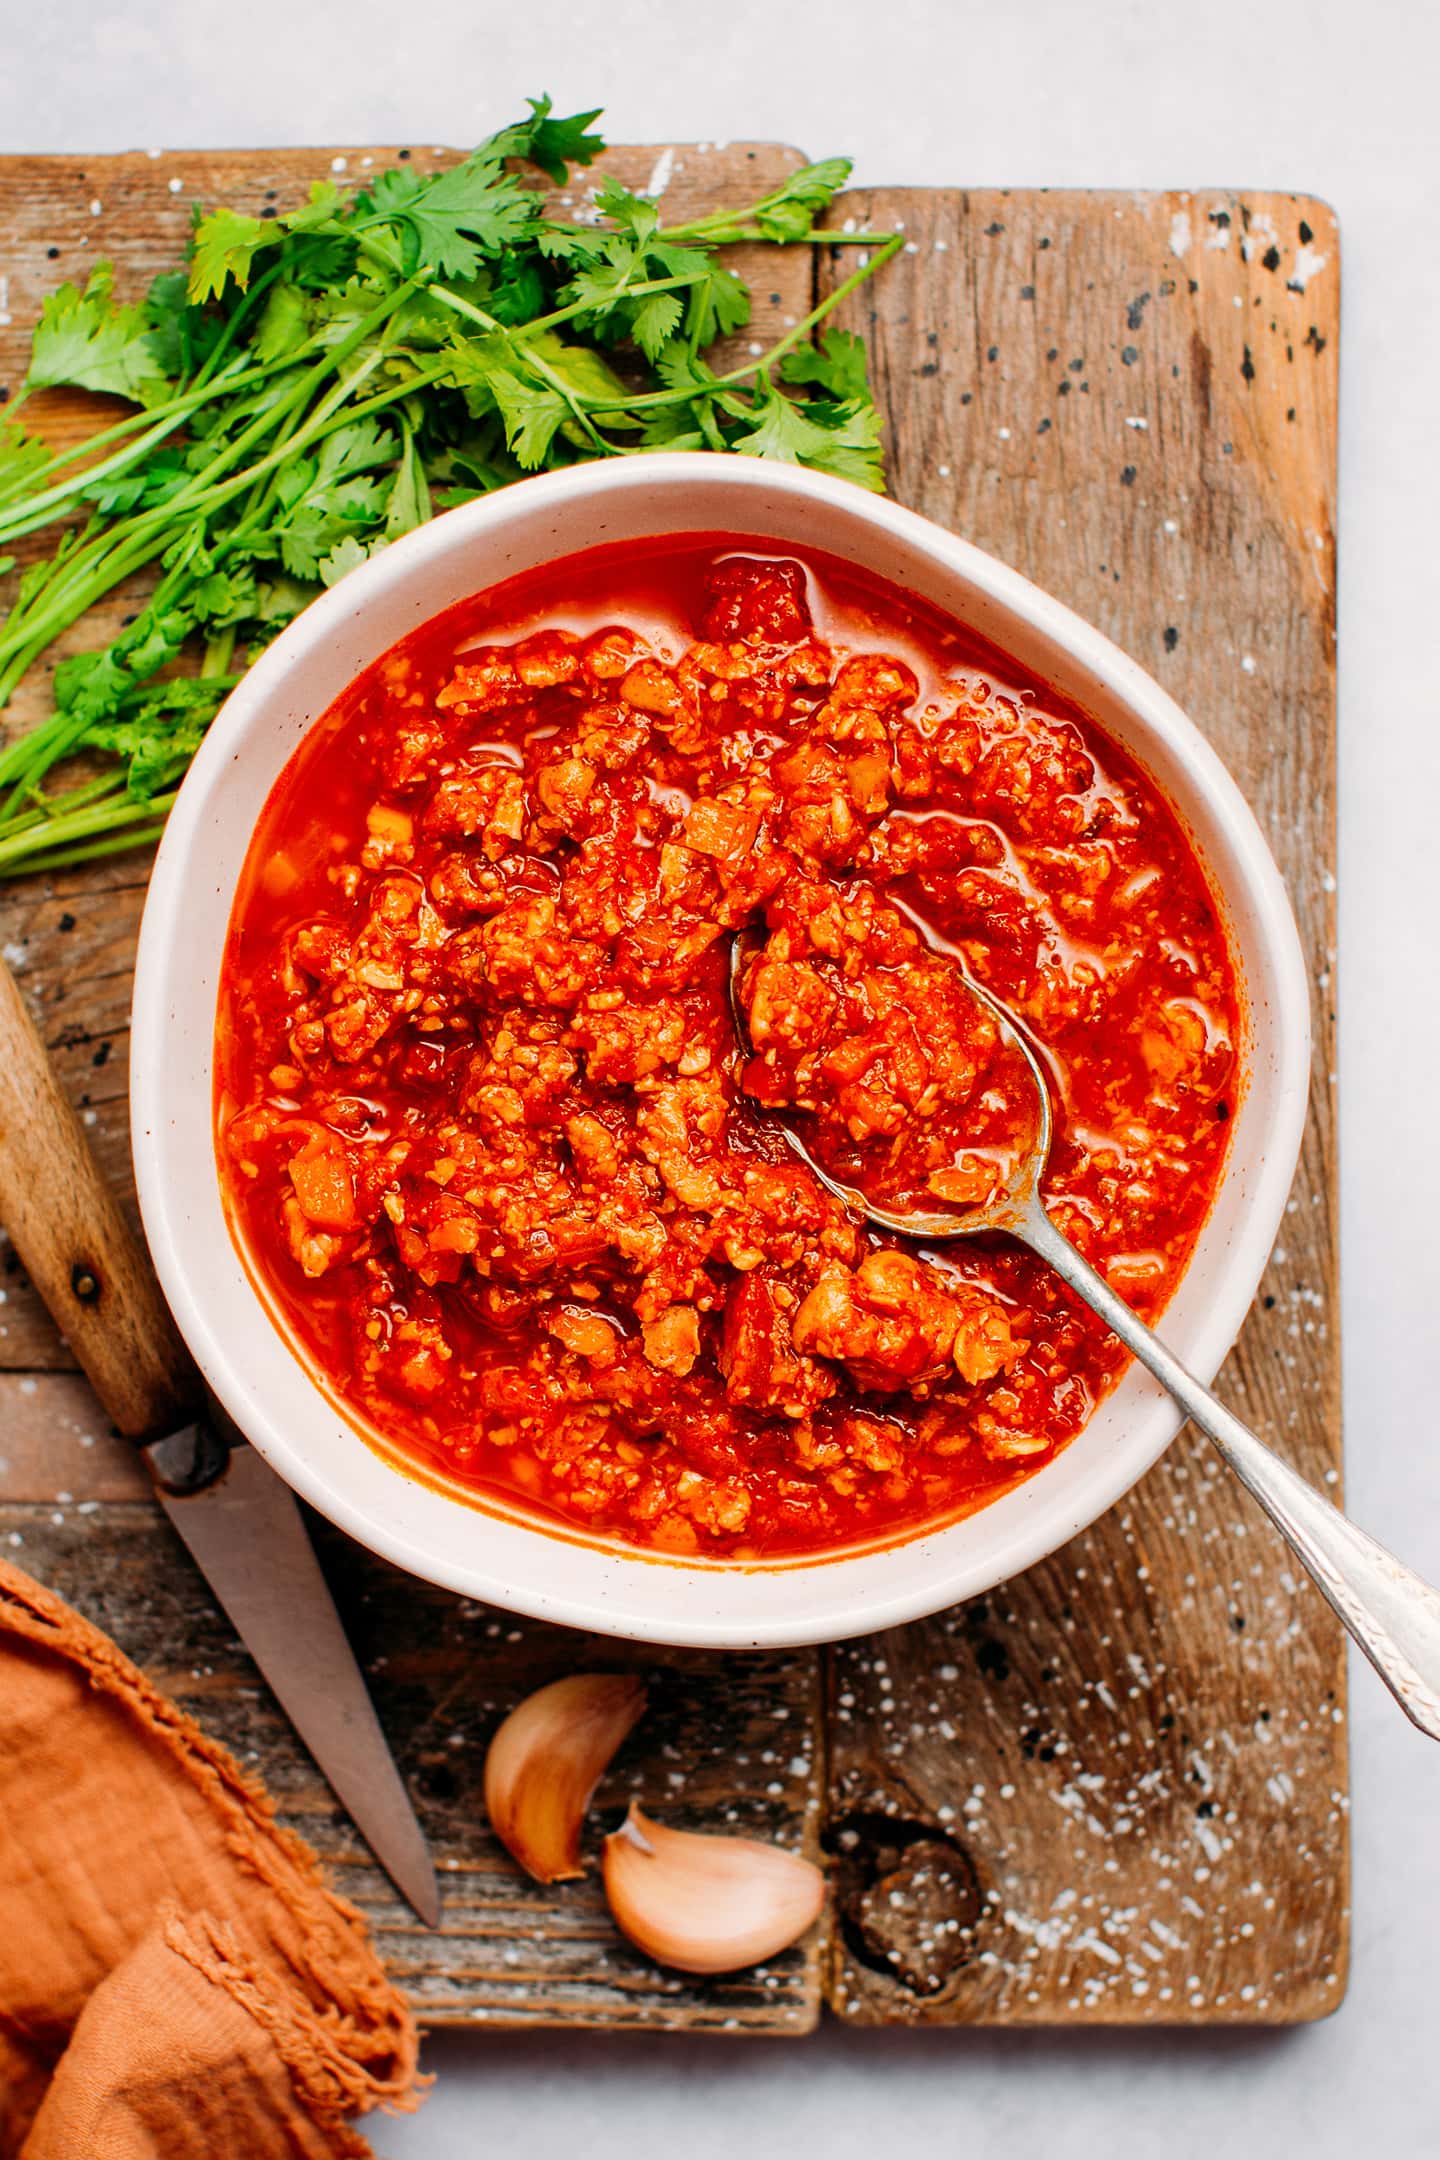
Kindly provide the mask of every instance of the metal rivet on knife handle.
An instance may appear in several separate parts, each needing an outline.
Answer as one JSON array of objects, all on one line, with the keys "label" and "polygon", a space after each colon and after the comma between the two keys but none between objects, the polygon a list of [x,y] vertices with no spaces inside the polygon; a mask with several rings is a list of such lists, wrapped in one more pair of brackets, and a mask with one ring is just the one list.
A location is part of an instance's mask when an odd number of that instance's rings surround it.
[{"label": "metal rivet on knife handle", "polygon": [[197,1375],[148,1265],[97,1165],[76,1115],[62,1091],[14,978],[0,962],[0,1218],[26,1270],[63,1331],[118,1431],[133,1439],[170,1430],[198,1407],[202,1395]]}]

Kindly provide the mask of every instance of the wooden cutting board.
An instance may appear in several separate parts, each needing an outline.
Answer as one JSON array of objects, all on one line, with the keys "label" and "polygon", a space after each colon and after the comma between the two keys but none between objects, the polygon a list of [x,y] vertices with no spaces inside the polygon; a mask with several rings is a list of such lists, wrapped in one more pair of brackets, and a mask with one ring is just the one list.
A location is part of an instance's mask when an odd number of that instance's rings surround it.
[{"label": "wooden cutting board", "polygon": [[[437,1855],[447,1909],[438,1936],[418,1929],[335,1806],[88,1393],[6,1246],[0,1250],[0,1550],[73,1599],[268,1784],[373,1922],[393,1970],[425,2022],[809,2030],[822,2009],[865,2024],[1293,2022],[1333,2010],[1345,1987],[1348,1882],[1343,1661],[1339,1629],[1238,1489],[1189,1433],[1108,1518],[1023,1579],[939,1618],[834,1650],[753,1656],[648,1653],[515,1620],[409,1580],[320,1524],[322,1554]],[[897,497],[1016,565],[1115,637],[1171,690],[1220,749],[1256,807],[1289,882],[1313,976],[1317,1049],[1305,1151],[1281,1239],[1221,1391],[1307,1474],[1338,1489],[1340,1467],[1334,1084],[1334,507],[1339,241],[1327,207],[1285,194],[880,190],[835,205],[836,230],[904,226],[908,247],[844,318],[868,338]],[[660,1973],[615,1937],[594,1879],[545,1891],[520,1879],[487,1831],[479,1792],[486,1733],[520,1693],[575,1665],[645,1667],[656,1703],[599,1794],[597,1824],[636,1791],[673,1821],[776,1835],[833,1862],[834,1912],[818,1939],[760,1971],[709,1984]],[[178,258],[192,200],[286,205],[322,173],[353,183],[410,152],[352,149],[0,160],[0,384],[16,385],[42,293],[109,254],[124,292]],[[0,936],[109,1173],[130,1194],[125,1088],[130,965],[148,864],[130,856],[96,871],[0,887]],[[796,156],[774,145],[617,150],[607,163],[630,185],[664,188],[664,210],[760,193]],[[804,312],[855,251],[750,253],[758,338]],[[51,400],[46,426],[59,437],[93,423],[83,401]],[[38,682],[11,715],[22,726],[45,705]],[[96,643],[100,615],[67,642]]]}]

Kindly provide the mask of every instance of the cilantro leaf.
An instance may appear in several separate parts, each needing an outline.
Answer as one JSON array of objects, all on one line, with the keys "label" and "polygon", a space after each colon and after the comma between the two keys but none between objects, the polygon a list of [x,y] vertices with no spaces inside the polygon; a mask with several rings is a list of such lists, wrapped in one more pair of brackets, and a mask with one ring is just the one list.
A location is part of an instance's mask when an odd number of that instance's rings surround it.
[{"label": "cilantro leaf", "polygon": [[883,493],[885,486],[881,419],[869,397],[829,409],[801,461],[815,469],[848,479],[876,493]]},{"label": "cilantro leaf", "polygon": [[383,532],[386,541],[397,538],[427,522],[432,513],[431,494],[423,462],[418,454],[413,436],[408,430],[405,451],[398,468],[388,502]]},{"label": "cilantro leaf", "polygon": [[579,307],[594,315],[603,316],[612,309],[630,284],[637,282],[643,273],[643,258],[632,242],[618,235],[608,235],[603,242],[600,251],[578,267],[572,277],[562,288],[558,297],[563,305]]},{"label": "cilantro leaf", "polygon": [[684,334],[692,349],[707,345],[719,337],[734,334],[750,320],[750,301],[748,289],[735,272],[706,252],[696,251],[699,256],[696,278],[687,291],[685,302]]},{"label": "cilantro leaf", "polygon": [[597,212],[628,232],[636,242],[647,242],[658,228],[659,212],[654,200],[627,189],[612,176],[607,175],[596,190],[595,199]]},{"label": "cilantro leaf", "polygon": [[282,222],[289,233],[305,233],[331,227],[343,211],[344,201],[340,190],[334,181],[326,179],[312,182],[306,203],[285,216]]},{"label": "cilantro leaf", "polygon": [[316,457],[316,478],[322,483],[371,470],[393,458],[397,448],[395,434],[375,416],[368,417],[333,430],[321,440]]},{"label": "cilantro leaf", "polygon": [[674,292],[658,292],[649,295],[639,303],[631,320],[630,333],[646,357],[653,363],[678,327],[683,311],[683,302],[680,295]]},{"label": "cilantro leaf", "polygon": [[570,418],[570,407],[559,391],[527,381],[506,368],[498,367],[492,371],[488,381],[504,425],[507,446],[523,470],[534,471],[544,463],[558,429]]},{"label": "cilantro leaf", "polygon": [[378,523],[386,494],[381,483],[369,478],[339,480],[302,498],[275,529],[280,558],[286,570],[298,578],[313,578],[318,574],[321,561],[345,536]]},{"label": "cilantro leaf", "polygon": [[[624,408],[630,393],[622,380],[601,353],[586,345],[568,343],[552,330],[529,336],[520,348],[520,359],[532,369],[539,367],[547,379],[589,403]],[[610,410],[606,410],[607,425],[613,419]]]},{"label": "cilantro leaf", "polygon": [[277,574],[257,582],[255,603],[247,618],[273,631],[277,631],[298,615],[314,596],[314,586],[285,574]]},{"label": "cilantro leaf", "polygon": [[67,385],[117,395],[143,405],[167,385],[142,309],[113,301],[113,265],[97,260],[83,293],[68,283],[43,301],[40,321],[34,333],[27,389]]},{"label": "cilantro leaf", "polygon": [[256,355],[261,361],[273,361],[297,352],[303,347],[313,328],[312,309],[306,293],[295,284],[282,282],[273,286],[266,298],[253,342]]},{"label": "cilantro leaf", "polygon": [[731,447],[742,454],[767,457],[838,475],[878,492],[883,490],[879,416],[869,401],[831,408],[835,418],[823,424],[812,416],[812,409],[788,398],[767,382],[755,398],[759,416],[754,427],[732,437]]},{"label": "cilantro leaf", "polygon": [[91,722],[82,739],[85,748],[101,750],[127,763],[126,790],[133,800],[146,801],[179,778],[194,754],[230,685],[224,681],[188,679],[165,684],[138,697],[127,698],[120,717]]},{"label": "cilantro leaf", "polygon": [[590,260],[603,251],[604,233],[571,228],[543,225],[538,227],[533,237],[539,257],[548,261]]},{"label": "cilantro leaf", "polygon": [[826,326],[818,347],[807,345],[792,350],[781,359],[780,372],[787,384],[813,385],[840,401],[869,397],[866,351],[863,340],[854,334],[832,326]]},{"label": "cilantro leaf", "polygon": [[782,186],[755,208],[755,223],[768,239],[784,243],[808,238],[818,214],[826,208],[848,179],[852,168],[849,159],[835,158],[806,165],[788,177]]},{"label": "cilantro leaf", "polygon": [[187,483],[189,475],[182,452],[163,446],[142,464],[87,485],[81,490],[82,498],[92,503],[105,516],[124,514],[137,509],[158,507],[178,493]]},{"label": "cilantro leaf", "polygon": [[263,221],[223,206],[200,219],[192,237],[188,285],[189,298],[197,304],[223,295],[231,279],[242,291],[248,286],[254,255],[277,242],[281,236],[274,221]]},{"label": "cilantro leaf", "polygon": [[500,271],[487,297],[487,310],[495,320],[507,325],[526,323],[544,312],[546,304],[546,286],[539,269],[526,255],[512,249],[502,259]]},{"label": "cilantro leaf", "polygon": [[[108,265],[50,298],[34,339],[30,384],[72,383],[127,395],[148,410],[107,440],[104,469],[49,450],[0,425],[0,569],[10,540],[50,522],[58,536],[49,556],[18,572],[0,636],[0,700],[36,651],[52,666],[56,711],[41,727],[0,747],[0,873],[68,862],[148,839],[228,682],[319,590],[447,506],[508,484],[526,472],[624,449],[678,448],[771,456],[880,486],[880,432],[858,339],[828,330],[812,350],[728,355],[723,376],[706,364],[712,344],[749,321],[749,293],[723,250],[745,235],[802,243],[849,174],[843,159],[801,168],[750,205],[662,223],[659,203],[604,176],[595,190],[595,213],[561,217],[538,175],[559,182],[603,148],[593,112],[557,117],[548,98],[531,99],[526,115],[440,174],[397,168],[354,194],[325,178],[300,205],[261,220],[223,204],[195,217],[186,268],[162,273],[139,308],[116,305]],[[157,598],[104,649],[56,662],[52,641],[139,562],[158,573]],[[112,781],[48,790],[45,776],[81,742],[124,772]],[[202,678],[185,675],[187,655],[204,644]],[[876,250],[870,269],[890,259],[899,238]]]},{"label": "cilantro leaf", "polygon": [[366,544],[353,535],[346,535],[320,561],[318,567],[320,582],[327,588],[334,586],[352,569],[369,559],[370,555],[387,544],[386,539],[382,536]]},{"label": "cilantro leaf", "polygon": [[186,272],[181,270],[162,273],[153,280],[141,308],[150,336],[151,348],[165,376],[184,381],[210,356],[223,332],[223,325],[210,309],[189,305]]},{"label": "cilantro leaf", "polygon": [[57,711],[73,727],[82,727],[119,714],[127,697],[148,678],[177,657],[192,624],[184,608],[158,607],[152,602],[107,649],[71,655],[56,664],[52,680]]},{"label": "cilantro leaf", "polygon": [[590,165],[606,146],[602,136],[588,132],[592,123],[601,117],[601,107],[563,119],[552,119],[553,103],[547,95],[537,99],[527,99],[533,117],[491,139],[504,156],[525,157],[557,184],[564,184],[569,164]]},{"label": "cilantro leaf", "polygon": [[52,453],[48,445],[36,438],[26,436],[18,424],[11,422],[0,426],[0,486],[7,494],[23,487],[41,467],[49,463]]},{"label": "cilantro leaf", "polygon": [[391,225],[400,237],[403,269],[408,276],[423,265],[449,277],[468,278],[475,274],[484,254],[494,255],[525,237],[539,218],[538,197],[505,172],[487,153],[481,152],[441,174],[424,179],[411,171],[388,173],[378,179],[369,197],[376,220]]},{"label": "cilantro leaf", "polygon": [[[641,448],[645,450],[726,450],[728,446],[720,434],[708,409],[677,405],[661,409],[647,417],[641,437]],[[701,415],[707,424],[701,425]]]},{"label": "cilantro leaf", "polygon": [[195,623],[211,634],[255,618],[259,605],[259,587],[253,571],[247,568],[215,568],[198,582],[190,596],[189,611]]}]

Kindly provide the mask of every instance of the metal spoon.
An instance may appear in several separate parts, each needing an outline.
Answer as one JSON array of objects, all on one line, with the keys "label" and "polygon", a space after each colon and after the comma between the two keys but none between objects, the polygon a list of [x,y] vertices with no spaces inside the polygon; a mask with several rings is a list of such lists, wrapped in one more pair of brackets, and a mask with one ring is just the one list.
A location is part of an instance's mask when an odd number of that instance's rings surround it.
[{"label": "metal spoon", "polygon": [[[1440,1739],[1440,1594],[1348,1518],[1265,1444],[1177,1359],[1058,1228],[1045,1209],[1040,1189],[1051,1146],[1053,1123],[1049,1086],[1033,1047],[1015,1014],[972,976],[959,950],[938,937],[920,916],[901,909],[927,943],[958,965],[970,991],[994,1018],[1006,1043],[1020,1052],[1034,1082],[1038,1114],[1035,1140],[998,1193],[986,1206],[941,1213],[897,1213],[873,1205],[862,1192],[828,1174],[784,1118],[777,1121],[789,1145],[847,1209],[900,1235],[930,1242],[996,1232],[1011,1235],[1046,1261],[1170,1393],[1264,1510],[1411,1720],[1433,1738]],[[730,998],[738,1042],[747,1056],[752,1049],[739,987],[745,941],[737,934],[730,952]]]}]

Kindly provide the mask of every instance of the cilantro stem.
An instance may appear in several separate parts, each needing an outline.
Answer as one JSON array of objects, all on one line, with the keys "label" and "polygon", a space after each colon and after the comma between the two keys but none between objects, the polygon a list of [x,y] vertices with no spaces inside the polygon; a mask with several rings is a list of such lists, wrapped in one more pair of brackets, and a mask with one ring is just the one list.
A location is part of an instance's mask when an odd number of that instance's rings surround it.
[{"label": "cilantro stem", "polygon": [[[23,641],[18,641],[11,620],[0,640],[0,707],[7,702],[21,676],[46,645],[116,583],[170,548],[176,519],[187,514],[210,515],[325,431],[328,424],[386,356],[382,347],[371,354],[349,377],[343,376],[303,424],[249,467],[216,484],[212,475],[224,472],[261,440],[277,416],[262,414],[177,496],[116,526],[104,546],[111,551],[103,566],[83,549],[68,560],[59,595],[47,586],[37,620],[23,625]],[[308,373],[292,397],[298,405],[394,311],[413,286],[409,281],[368,314]],[[394,402],[394,391],[352,407],[345,420]],[[444,368],[414,373],[406,387],[437,379]],[[9,751],[0,754],[0,786],[9,778]]]},{"label": "cilantro stem", "polygon": [[17,829],[9,824],[0,837],[0,872],[12,876],[17,870],[52,871],[83,861],[133,848],[159,837],[178,790],[141,801],[124,796],[113,802],[107,798],[72,812],[50,811],[43,826]]},{"label": "cilantro stem", "polygon": [[[322,355],[317,368],[323,373],[400,305],[415,288],[416,280],[407,280],[353,327],[347,338],[328,348],[312,336],[300,350],[231,374],[205,380],[206,369],[219,353],[210,356],[195,387],[166,404],[126,418],[105,433],[67,451],[59,453],[44,470],[57,469],[139,424],[146,423],[146,432],[99,466],[91,466],[38,497],[30,497],[18,513],[7,516],[0,507],[0,541],[7,542],[41,528],[100,480],[118,474],[147,455],[205,404],[261,385],[278,375],[293,371],[305,350],[315,346]],[[278,274],[278,267],[259,282],[262,286]],[[175,509],[176,498],[165,508]],[[31,474],[27,486],[39,475]]]},{"label": "cilantro stem", "polygon": [[[520,324],[506,325],[447,288],[433,283],[426,288],[428,293],[458,314],[476,322],[490,334],[499,334],[512,341],[542,334],[580,316],[598,312],[594,301],[578,301]],[[695,281],[694,276],[676,276],[617,287],[606,298],[607,307],[617,298],[636,299],[667,291],[688,289]]]},{"label": "cilantro stem", "polygon": [[[710,377],[703,386],[707,390],[747,381],[772,367],[777,360],[804,340],[846,298],[875,275],[904,245],[904,233],[887,235],[886,245],[867,263],[859,267],[760,356],[735,369]],[[585,400],[593,409],[634,411],[653,409],[695,398],[694,385],[669,390],[624,397],[621,401],[594,397]]]},{"label": "cilantro stem", "polygon": [[[67,507],[81,489],[141,458],[163,442],[189,415],[210,399],[230,393],[238,384],[238,378],[230,378],[193,390],[165,404],[131,413],[100,433],[66,449],[59,450],[22,480],[0,489],[0,499],[19,495],[26,498],[23,526],[0,508],[0,536],[8,540],[50,521],[51,505]],[[146,431],[117,456],[87,468],[73,480],[34,497],[28,494],[35,481],[133,432],[138,427]],[[36,510],[45,510],[46,516],[33,517]],[[257,376],[270,370],[250,371]]]},{"label": "cilantro stem", "polygon": [[[304,605],[309,588],[429,518],[435,505],[504,485],[523,470],[674,441],[788,456],[880,486],[879,424],[853,344],[826,345],[786,400],[810,417],[784,441],[769,372],[904,245],[902,235],[815,229],[849,169],[837,159],[790,176],[745,209],[722,208],[666,228],[649,200],[612,187],[601,197],[602,223],[560,223],[514,169],[527,156],[555,177],[595,156],[594,113],[552,120],[549,100],[531,100],[532,114],[441,174],[383,174],[348,205],[332,185],[313,190],[309,206],[266,227],[222,208],[200,223],[190,247],[190,278],[162,277],[140,311],[110,300],[109,270],[43,318],[29,372],[49,380],[136,381],[161,395],[78,444],[52,450],[20,439],[0,488],[0,545],[59,525],[49,557],[26,569],[0,629],[0,706],[89,606],[144,572],[150,597],[107,646],[60,662],[53,715],[0,749],[0,875],[58,870],[155,839],[195,745],[234,680],[237,648],[255,651]],[[744,318],[747,288],[715,251],[750,242],[873,253],[762,354],[715,375],[701,357],[720,327]],[[80,750],[110,761],[51,788],[47,775]],[[652,296],[691,296],[644,310]]]}]

